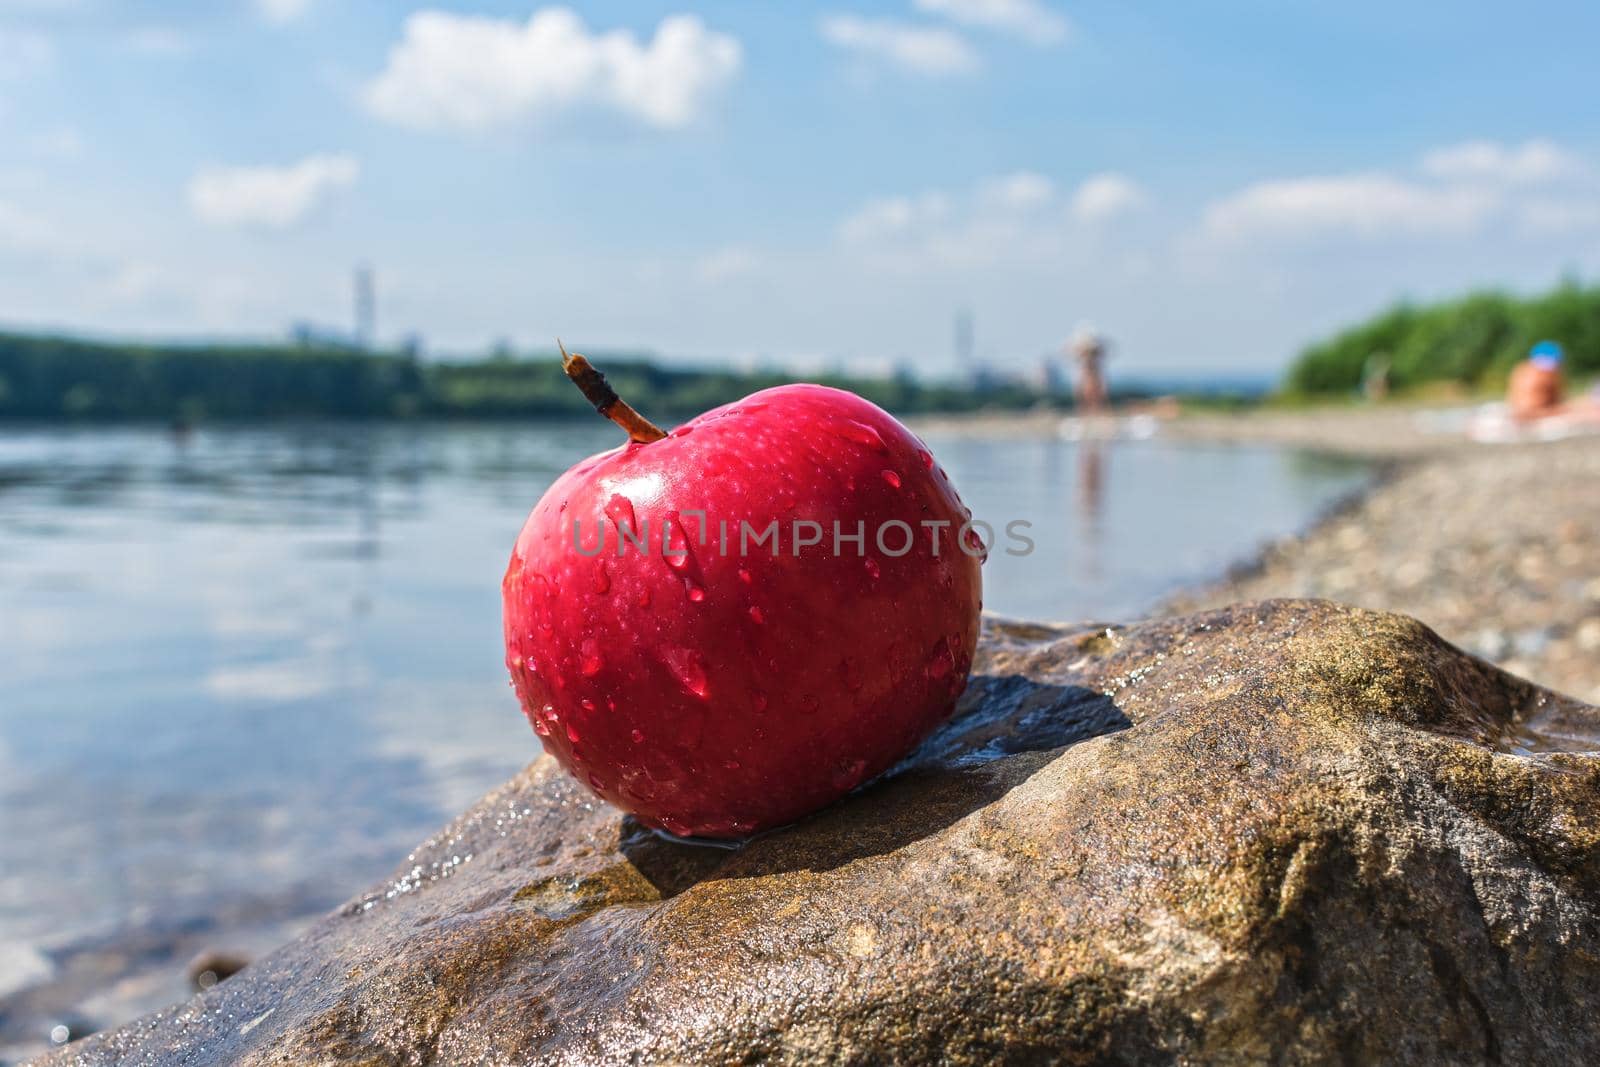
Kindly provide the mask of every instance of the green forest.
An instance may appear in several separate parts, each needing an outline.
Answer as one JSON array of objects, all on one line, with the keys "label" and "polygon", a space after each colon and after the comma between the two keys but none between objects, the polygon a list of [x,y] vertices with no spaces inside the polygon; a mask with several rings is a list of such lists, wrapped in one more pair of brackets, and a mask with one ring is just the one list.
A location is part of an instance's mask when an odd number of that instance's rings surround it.
[{"label": "green forest", "polygon": [[[424,361],[403,353],[367,352],[339,346],[120,344],[58,337],[0,334],[0,416],[93,419],[157,418],[183,422],[217,419],[304,417],[512,417],[580,415],[587,410],[585,401],[564,375],[555,352],[524,358],[505,356],[466,362]],[[648,413],[664,418],[692,415],[762,388],[795,380],[782,374],[671,367],[632,354],[596,352],[590,354],[618,391]],[[1036,390],[1003,383],[980,391],[901,378],[873,379],[823,375],[810,379],[852,390],[890,410],[907,413],[1026,407],[1045,399]]]},{"label": "green forest", "polygon": [[1567,372],[1579,378],[1600,373],[1600,288],[1568,280],[1546,294],[1522,298],[1495,291],[1478,292],[1453,300],[1427,304],[1402,303],[1305,349],[1291,365],[1283,386],[1289,396],[1320,396],[1349,393],[1359,388],[1369,359],[1387,360],[1391,386],[1401,391],[1435,383],[1451,383],[1473,389],[1499,388],[1509,372],[1535,342],[1549,338],[1565,347]]}]

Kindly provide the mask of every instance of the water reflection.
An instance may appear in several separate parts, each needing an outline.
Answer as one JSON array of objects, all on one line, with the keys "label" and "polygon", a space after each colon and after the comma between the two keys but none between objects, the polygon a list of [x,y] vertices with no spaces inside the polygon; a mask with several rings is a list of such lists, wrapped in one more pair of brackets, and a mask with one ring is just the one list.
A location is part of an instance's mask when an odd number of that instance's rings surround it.
[{"label": "water reflection", "polygon": [[1105,487],[1105,445],[1100,439],[1090,438],[1078,444],[1077,487],[1077,514],[1082,546],[1079,572],[1087,581],[1097,581],[1102,573],[1100,558],[1103,533],[1103,511]]}]

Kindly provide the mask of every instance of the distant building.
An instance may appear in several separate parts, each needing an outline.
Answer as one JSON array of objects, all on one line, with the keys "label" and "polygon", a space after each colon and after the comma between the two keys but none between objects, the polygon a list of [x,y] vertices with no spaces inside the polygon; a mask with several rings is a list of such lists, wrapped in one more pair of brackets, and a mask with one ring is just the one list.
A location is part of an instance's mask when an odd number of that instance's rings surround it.
[{"label": "distant building", "polygon": [[354,271],[354,345],[362,350],[374,347],[376,336],[376,305],[375,278],[373,270],[369,265],[360,265]]},{"label": "distant building", "polygon": [[975,383],[976,368],[974,367],[975,337],[974,321],[971,311],[963,310],[955,315],[953,334],[953,347],[956,377],[959,381]]}]

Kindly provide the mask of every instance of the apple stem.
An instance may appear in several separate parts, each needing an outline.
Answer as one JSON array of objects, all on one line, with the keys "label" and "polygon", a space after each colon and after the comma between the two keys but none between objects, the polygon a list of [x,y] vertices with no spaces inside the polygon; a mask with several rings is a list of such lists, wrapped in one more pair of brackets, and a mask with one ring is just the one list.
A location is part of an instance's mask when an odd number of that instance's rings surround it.
[{"label": "apple stem", "polygon": [[630,440],[639,443],[648,443],[666,438],[667,434],[620,398],[601,373],[582,354],[568,354],[558,338],[558,347],[561,353],[563,370],[599,413],[610,419],[628,433]]}]

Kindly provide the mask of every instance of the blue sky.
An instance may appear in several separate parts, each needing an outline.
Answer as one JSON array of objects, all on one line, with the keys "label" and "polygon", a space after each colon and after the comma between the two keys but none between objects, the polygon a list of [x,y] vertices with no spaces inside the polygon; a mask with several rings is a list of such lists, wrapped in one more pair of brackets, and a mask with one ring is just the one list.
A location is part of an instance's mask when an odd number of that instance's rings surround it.
[{"label": "blue sky", "polygon": [[280,336],[295,319],[346,325],[352,265],[376,265],[381,337],[420,332],[433,352],[473,351],[501,338],[544,347],[555,334],[587,347],[647,347],[672,358],[877,370],[903,360],[933,375],[951,370],[951,318],[962,307],[975,314],[979,355],[1002,366],[1031,367],[1085,319],[1114,337],[1119,370],[1184,375],[1276,369],[1304,341],[1401,296],[1426,297],[1489,284],[1527,290],[1600,268],[1600,142],[1591,119],[1600,10],[1575,4],[1052,3],[1048,0],[600,3],[383,3],[354,0],[0,0],[0,323],[123,336]]}]

